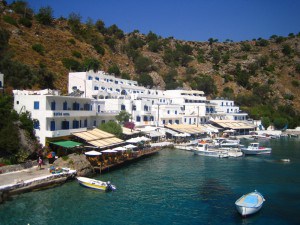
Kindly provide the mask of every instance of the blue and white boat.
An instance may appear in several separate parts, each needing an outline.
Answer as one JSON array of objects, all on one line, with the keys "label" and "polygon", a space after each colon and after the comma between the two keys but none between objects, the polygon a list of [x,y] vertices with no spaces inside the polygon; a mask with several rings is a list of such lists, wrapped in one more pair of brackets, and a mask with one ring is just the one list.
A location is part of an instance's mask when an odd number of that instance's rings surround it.
[{"label": "blue and white boat", "polygon": [[253,214],[257,212],[261,209],[263,204],[265,200],[261,193],[260,193],[255,190],[255,191],[242,196],[235,202],[236,207],[238,212],[243,216],[249,215]]}]

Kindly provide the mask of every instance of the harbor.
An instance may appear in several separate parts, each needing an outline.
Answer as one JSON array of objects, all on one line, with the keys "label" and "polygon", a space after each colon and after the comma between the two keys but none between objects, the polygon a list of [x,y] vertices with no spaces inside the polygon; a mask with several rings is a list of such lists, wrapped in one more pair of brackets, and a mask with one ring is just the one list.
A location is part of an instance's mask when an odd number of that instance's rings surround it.
[{"label": "harbor", "polygon": [[[298,174],[300,163],[300,154],[298,150],[299,138],[281,138],[268,140],[269,145],[273,148],[271,154],[255,156],[250,156],[235,158],[221,158],[196,156],[192,152],[170,148],[164,148],[156,154],[123,166],[105,173],[98,174],[92,178],[104,181],[111,181],[117,188],[115,192],[103,193],[95,190],[82,187],[74,180],[58,187],[35,192],[30,192],[19,195],[11,196],[12,200],[0,205],[1,223],[6,224],[76,224],[154,224],[246,224],[284,224],[291,225],[298,224],[299,220],[298,216],[299,208],[298,199],[300,187],[300,180]],[[256,190],[262,193],[266,200],[261,210],[254,215],[244,218],[238,213],[235,207],[235,201],[246,193],[252,192]],[[287,163],[280,160],[287,158],[291,161]]]}]

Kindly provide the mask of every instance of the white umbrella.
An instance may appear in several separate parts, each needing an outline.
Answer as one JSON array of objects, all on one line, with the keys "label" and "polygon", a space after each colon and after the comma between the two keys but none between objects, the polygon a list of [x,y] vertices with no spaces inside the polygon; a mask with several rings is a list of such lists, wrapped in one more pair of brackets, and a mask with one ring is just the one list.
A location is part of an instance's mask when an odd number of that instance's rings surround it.
[{"label": "white umbrella", "polygon": [[132,138],[128,140],[125,141],[128,143],[137,143],[141,141],[140,139],[136,138]]},{"label": "white umbrella", "polygon": [[138,138],[142,141],[148,141],[152,140],[144,136]]},{"label": "white umbrella", "polygon": [[95,156],[102,155],[102,153],[97,151],[92,150],[92,151],[85,152],[85,155],[91,156]]},{"label": "white umbrella", "polygon": [[120,151],[124,151],[128,150],[124,147],[117,147],[111,150]]},{"label": "white umbrella", "polygon": [[130,144],[127,145],[123,147],[127,149],[135,148],[137,147],[137,146]]},{"label": "white umbrella", "polygon": [[101,151],[103,153],[117,153],[117,151],[109,149]]}]

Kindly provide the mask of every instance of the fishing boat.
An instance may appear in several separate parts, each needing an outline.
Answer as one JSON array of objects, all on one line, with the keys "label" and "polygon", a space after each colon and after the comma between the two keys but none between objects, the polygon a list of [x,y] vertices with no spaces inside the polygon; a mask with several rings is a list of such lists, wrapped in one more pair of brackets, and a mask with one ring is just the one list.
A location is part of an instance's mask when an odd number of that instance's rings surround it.
[{"label": "fishing boat", "polygon": [[257,212],[261,209],[263,204],[265,200],[261,193],[260,193],[255,190],[255,191],[242,196],[242,197],[239,198],[235,203],[237,211],[243,216],[249,215],[253,214]]},{"label": "fishing boat", "polygon": [[113,191],[117,188],[108,181],[106,182],[89,178],[85,177],[77,177],[78,183],[85,187],[86,187],[99,190],[106,191]]},{"label": "fishing boat", "polygon": [[199,142],[197,146],[193,147],[192,149],[195,155],[209,156],[213,157],[226,158],[228,157],[228,151],[224,150],[220,150],[215,148],[209,148],[209,147],[208,143],[203,142]]},{"label": "fishing boat", "polygon": [[270,154],[272,150],[271,148],[266,147],[262,147],[258,144],[260,143],[254,142],[256,143],[249,143],[251,144],[247,147],[245,147],[241,148],[241,150],[245,155],[249,155],[264,154]]}]

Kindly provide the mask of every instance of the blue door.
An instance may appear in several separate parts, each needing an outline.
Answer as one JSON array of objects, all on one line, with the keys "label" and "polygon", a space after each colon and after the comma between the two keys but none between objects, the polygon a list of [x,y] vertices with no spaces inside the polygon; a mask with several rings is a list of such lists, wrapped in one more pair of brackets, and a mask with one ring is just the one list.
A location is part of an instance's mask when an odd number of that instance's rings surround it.
[{"label": "blue door", "polygon": [[50,124],[50,131],[55,131],[55,121],[51,121]]}]

